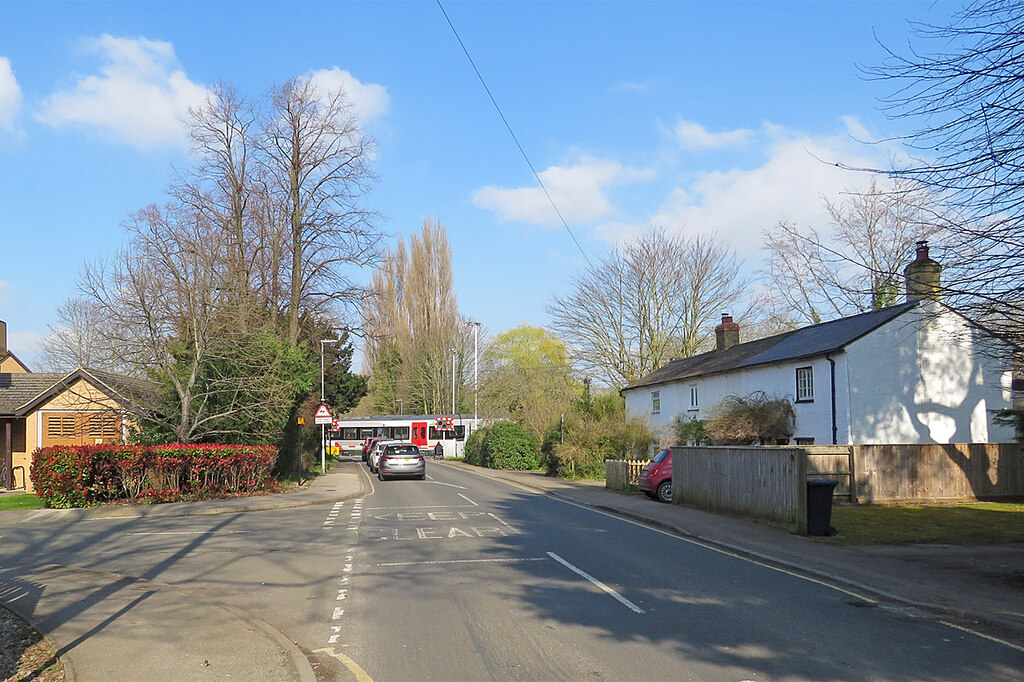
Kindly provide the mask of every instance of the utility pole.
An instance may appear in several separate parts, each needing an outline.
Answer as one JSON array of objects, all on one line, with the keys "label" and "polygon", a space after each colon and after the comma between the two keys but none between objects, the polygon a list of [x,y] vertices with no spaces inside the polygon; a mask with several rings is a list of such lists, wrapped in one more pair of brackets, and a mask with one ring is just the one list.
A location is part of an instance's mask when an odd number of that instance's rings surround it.
[{"label": "utility pole", "polygon": [[474,421],[473,428],[476,429],[478,417],[478,346],[479,334],[481,323],[476,320],[470,323],[474,329]]},{"label": "utility pole", "polygon": [[451,403],[451,414],[454,416],[456,412],[455,381],[456,355],[456,349],[450,348],[450,353],[452,357],[452,390],[451,394],[452,398]]},{"label": "utility pole", "polygon": [[[325,383],[324,352],[324,348],[326,344],[338,343],[339,339],[323,339],[320,341],[321,351],[321,394],[320,401],[323,405],[325,401]],[[321,442],[321,472],[326,473],[326,424],[321,424],[322,435]]]}]

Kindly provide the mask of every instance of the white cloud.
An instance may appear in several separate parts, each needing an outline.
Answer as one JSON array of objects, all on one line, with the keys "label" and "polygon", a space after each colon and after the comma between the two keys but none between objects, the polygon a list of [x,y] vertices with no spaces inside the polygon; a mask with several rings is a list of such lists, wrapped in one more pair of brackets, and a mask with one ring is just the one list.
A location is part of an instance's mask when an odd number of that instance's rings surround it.
[{"label": "white cloud", "polygon": [[[651,171],[624,167],[617,162],[586,157],[576,164],[550,167],[538,174],[567,223],[588,223],[617,212],[607,195],[607,189],[614,186],[645,180],[654,176]],[[561,222],[540,186],[510,189],[493,186],[488,186],[474,191],[473,200],[478,207],[495,211],[501,221],[521,221],[546,226],[557,226]]]},{"label": "white cloud", "polygon": [[651,82],[647,80],[642,82],[619,81],[610,87],[610,92],[615,93],[640,93],[649,91],[651,88]]},{"label": "white cloud", "polygon": [[8,339],[8,346],[14,354],[27,363],[37,355],[41,348],[41,343],[43,339],[42,335],[33,331],[22,331],[9,334]]},{"label": "white cloud", "polygon": [[753,132],[747,129],[740,129],[716,133],[710,132],[698,123],[684,120],[679,120],[673,129],[676,139],[682,148],[691,150],[712,149],[726,147],[734,147],[744,145],[750,138]]},{"label": "white cloud", "polygon": [[14,121],[20,109],[22,101],[22,95],[20,87],[16,79],[9,59],[5,57],[0,57],[0,130],[14,130]]},{"label": "white cloud", "polygon": [[771,227],[784,218],[797,224],[826,228],[831,223],[822,203],[822,196],[836,198],[842,191],[864,188],[870,180],[867,174],[841,170],[834,162],[839,161],[856,167],[882,163],[887,150],[871,147],[868,159],[864,146],[856,144],[847,134],[841,133],[831,136],[812,136],[789,133],[778,126],[765,126],[764,150],[768,159],[761,165],[748,169],[709,169],[698,173],[692,181],[674,186],[662,200],[660,206],[647,217],[631,222],[609,222],[595,228],[595,236],[611,243],[621,243],[649,225],[693,233],[717,235],[747,259],[759,258],[762,230]]},{"label": "white cloud", "polygon": [[390,104],[388,92],[384,86],[376,84],[364,84],[352,75],[349,71],[340,69],[336,66],[329,69],[325,69],[314,71],[308,76],[314,88],[321,98],[340,89],[344,90],[360,121],[364,123],[372,119],[388,113]]},{"label": "white cloud", "polygon": [[186,130],[182,122],[189,108],[202,105],[211,94],[207,88],[190,80],[181,68],[171,43],[140,38],[124,38],[105,35],[84,42],[85,50],[101,55],[102,64],[98,74],[78,77],[73,87],[52,94],[46,98],[37,118],[54,127],[73,125],[96,129],[140,149],[168,146],[188,147],[189,142]]}]

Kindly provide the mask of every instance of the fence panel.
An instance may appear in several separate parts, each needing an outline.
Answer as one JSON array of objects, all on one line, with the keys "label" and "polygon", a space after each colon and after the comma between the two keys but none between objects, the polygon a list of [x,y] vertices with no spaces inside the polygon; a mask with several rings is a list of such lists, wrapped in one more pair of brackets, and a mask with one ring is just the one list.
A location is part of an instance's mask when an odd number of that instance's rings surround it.
[{"label": "fence panel", "polygon": [[673,501],[705,509],[739,514],[780,524],[797,533],[806,533],[806,483],[807,459],[800,448],[673,447]]},{"label": "fence panel", "polygon": [[854,480],[857,503],[936,502],[961,502],[979,500],[1010,499],[1024,497],[1024,454],[1018,444],[978,444],[854,445]]},{"label": "fence panel", "polygon": [[649,460],[605,460],[606,472],[606,487],[610,489],[620,490],[624,490],[637,485],[639,476],[642,470],[649,462]]}]

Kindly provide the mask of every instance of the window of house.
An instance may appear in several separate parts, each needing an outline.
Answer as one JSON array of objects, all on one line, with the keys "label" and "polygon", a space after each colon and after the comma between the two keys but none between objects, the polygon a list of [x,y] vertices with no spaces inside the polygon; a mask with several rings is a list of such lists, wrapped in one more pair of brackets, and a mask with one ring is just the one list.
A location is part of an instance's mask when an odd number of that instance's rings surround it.
[{"label": "window of house", "polygon": [[118,415],[107,414],[89,416],[88,427],[88,434],[90,438],[115,438],[120,436],[120,420]]},{"label": "window of house", "polygon": [[696,385],[691,385],[689,388],[689,410],[695,410],[699,409],[699,403],[698,390]]},{"label": "window of house", "polygon": [[812,367],[802,367],[796,369],[796,402],[812,402],[814,398],[813,381],[813,371]]},{"label": "window of house", "polygon": [[795,440],[796,445],[813,445],[815,440],[813,437],[797,437]]},{"label": "window of house", "polygon": [[76,436],[76,419],[74,415],[49,415],[47,418],[47,436],[51,438],[72,438]]},{"label": "window of house", "polygon": [[661,405],[660,396],[660,391],[652,391],[651,394],[652,406],[651,410],[652,414],[659,414]]}]

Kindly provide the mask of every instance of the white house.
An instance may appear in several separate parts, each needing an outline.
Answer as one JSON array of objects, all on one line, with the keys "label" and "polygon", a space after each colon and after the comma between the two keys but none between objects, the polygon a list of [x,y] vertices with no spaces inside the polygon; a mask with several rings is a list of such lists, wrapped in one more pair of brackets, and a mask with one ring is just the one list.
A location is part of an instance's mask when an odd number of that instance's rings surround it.
[{"label": "white house", "polygon": [[745,343],[739,343],[739,325],[725,314],[716,330],[716,350],[674,361],[623,389],[628,416],[645,418],[653,429],[666,433],[673,417],[703,419],[726,395],[748,395],[756,391],[791,399],[796,415],[794,444],[875,444],[1012,442],[1014,429],[993,424],[991,410],[1011,407],[1013,346],[995,339],[939,301],[939,264],[929,258],[927,243],[918,243],[917,259],[906,268],[907,302]]}]

